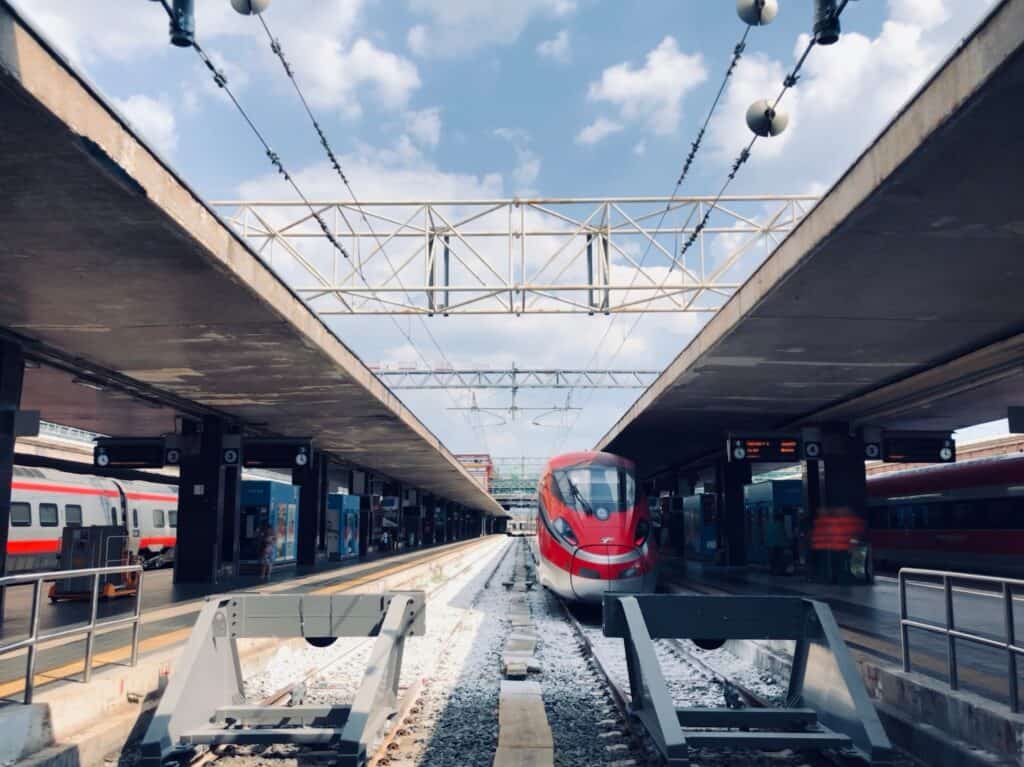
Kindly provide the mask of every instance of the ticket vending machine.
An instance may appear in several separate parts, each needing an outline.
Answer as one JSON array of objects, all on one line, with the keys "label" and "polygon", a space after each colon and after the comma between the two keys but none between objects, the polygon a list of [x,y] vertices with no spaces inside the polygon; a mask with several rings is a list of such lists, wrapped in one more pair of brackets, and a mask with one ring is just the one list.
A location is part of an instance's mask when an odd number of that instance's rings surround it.
[{"label": "ticket vending machine", "polygon": [[265,480],[242,480],[241,493],[240,563],[247,567],[258,566],[261,559],[266,529],[271,530],[274,540],[273,562],[277,564],[295,562],[297,554],[298,510],[299,488],[288,483]]},{"label": "ticket vending machine", "polygon": [[342,560],[358,558],[360,542],[360,496],[345,494],[331,494],[327,496],[326,543],[329,559]]}]

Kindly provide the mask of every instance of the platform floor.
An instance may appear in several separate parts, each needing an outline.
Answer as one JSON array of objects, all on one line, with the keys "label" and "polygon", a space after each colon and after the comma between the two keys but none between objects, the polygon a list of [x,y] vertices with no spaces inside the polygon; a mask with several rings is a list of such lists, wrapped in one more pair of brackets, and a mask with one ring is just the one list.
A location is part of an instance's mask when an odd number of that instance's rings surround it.
[{"label": "platform floor", "polygon": [[[900,664],[899,613],[897,578],[878,574],[873,585],[838,586],[815,583],[800,575],[773,575],[757,570],[713,570],[687,564],[677,559],[665,558],[662,580],[668,590],[687,589],[704,593],[729,594],[784,594],[818,599],[829,604],[851,648],[896,664]],[[959,640],[956,647],[961,688],[1001,703],[1008,703],[1008,663],[1006,653]],[[1001,594],[976,588],[954,587],[954,614],[957,628],[1001,641],[1005,635],[1004,608]],[[947,642],[945,637],[912,628],[910,635],[912,670],[945,682],[947,678]],[[909,618],[941,625],[945,619],[945,601],[943,589],[938,585],[909,582],[907,590]],[[1024,597],[1023,593],[1014,597],[1014,619],[1016,638],[1024,637]],[[1024,661],[1022,657],[1018,673],[1020,688],[1024,693]]]},{"label": "platform floor", "polygon": [[[314,567],[280,566],[275,569],[269,582],[250,576],[216,584],[172,584],[172,568],[148,571],[144,575],[142,628],[140,638],[140,656],[185,640],[206,596],[240,590],[307,592],[341,587],[438,554],[478,540],[471,539],[395,553],[372,553],[358,561],[320,563]],[[44,644],[37,655],[36,674],[52,675],[55,680],[81,675],[86,640],[82,639],[56,640]],[[4,619],[0,632],[0,643],[6,644],[28,636],[32,587],[9,588],[5,600]],[[89,602],[60,602],[53,604],[46,600],[40,613],[40,634],[88,623],[90,609]],[[26,659],[23,651],[0,657],[0,700],[19,699],[23,685]],[[105,662],[103,656],[127,650],[130,643],[130,627],[109,630],[96,636],[94,651],[98,667]],[[100,601],[100,619],[131,614],[134,609],[134,596]]]}]

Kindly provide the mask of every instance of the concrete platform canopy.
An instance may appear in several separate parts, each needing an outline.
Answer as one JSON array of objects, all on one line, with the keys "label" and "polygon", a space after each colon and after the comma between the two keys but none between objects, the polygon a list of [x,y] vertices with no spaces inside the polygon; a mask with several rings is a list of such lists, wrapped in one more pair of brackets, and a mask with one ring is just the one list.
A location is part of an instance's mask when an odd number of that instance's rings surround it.
[{"label": "concrete platform canopy", "polygon": [[106,434],[153,436],[173,430],[175,414],[218,415],[255,433],[313,437],[316,446],[341,459],[487,514],[505,515],[500,506],[472,479],[450,452],[131,129],[124,119],[4,1],[0,0],[0,286],[0,335],[21,344],[33,366],[26,369],[21,408],[41,410],[44,419]]},{"label": "concrete platform canopy", "polygon": [[1024,224],[1019,189],[1024,147],[1020,139],[1024,117],[1024,0],[1001,0],[806,217],[596,446],[637,460],[644,476],[693,464],[723,450],[726,432],[785,429],[814,424],[842,423],[897,429],[949,430],[1005,417],[1008,404],[1024,404],[1024,310],[1019,291],[1024,279]]}]

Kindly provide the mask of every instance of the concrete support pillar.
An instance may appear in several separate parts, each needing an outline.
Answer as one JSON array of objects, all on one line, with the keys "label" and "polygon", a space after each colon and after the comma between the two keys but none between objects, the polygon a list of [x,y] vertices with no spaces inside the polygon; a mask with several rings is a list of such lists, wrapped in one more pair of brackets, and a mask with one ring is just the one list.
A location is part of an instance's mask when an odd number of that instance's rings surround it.
[{"label": "concrete support pillar", "polygon": [[326,503],[326,487],[323,481],[323,456],[317,450],[307,468],[293,471],[293,482],[300,484],[297,545],[297,565],[302,566],[311,566],[315,564],[320,524],[320,513]]},{"label": "concrete support pillar", "polygon": [[[199,453],[183,455],[180,470],[177,540],[175,556],[174,583],[216,583],[219,575],[223,528],[226,483],[225,470],[221,463],[221,442],[226,426],[216,417],[205,417],[201,423],[186,421],[185,435],[196,434],[199,441]],[[237,495],[237,473],[233,478]]]},{"label": "concrete support pillar", "polygon": [[811,562],[810,542],[814,521],[817,517],[821,506],[821,460],[807,460],[805,464],[803,475],[803,489],[804,513],[800,520],[799,538],[801,563],[806,566]]},{"label": "concrete support pillar", "polygon": [[867,511],[866,470],[860,438],[850,436],[848,427],[840,425],[826,430],[823,447],[824,480],[821,486],[820,504],[814,527],[815,533],[814,570],[817,576],[827,582],[846,584],[867,582],[860,567],[855,570],[848,542],[861,536]]},{"label": "concrete support pillar", "polygon": [[731,462],[723,461],[718,464],[716,472],[717,502],[725,552],[723,564],[730,566],[742,566],[747,563],[745,542],[746,536],[746,523],[744,509],[744,487],[751,482],[751,464],[747,462]]},{"label": "concrete support pillar", "polygon": [[[7,547],[10,519],[11,490],[15,447],[15,417],[20,404],[24,371],[24,358],[20,346],[0,339],[0,576],[7,573]],[[0,623],[3,623],[4,607],[4,589],[0,589]]]},{"label": "concrete support pillar", "polygon": [[328,555],[327,548],[327,496],[330,491],[329,472],[329,462],[325,457],[321,456],[317,463],[319,475],[320,492],[318,494],[317,527],[317,538],[316,549],[317,557],[326,559]]},{"label": "concrete support pillar", "polygon": [[221,531],[221,564],[225,571],[237,578],[240,574],[241,494],[241,468],[237,466],[225,466],[223,470],[223,478],[224,486]]},{"label": "concrete support pillar", "polygon": [[822,491],[821,506],[830,509],[846,509],[848,513],[864,518],[866,514],[866,469],[860,442],[851,438],[842,439],[844,451],[833,454],[826,453],[823,461],[824,467],[824,485]]}]

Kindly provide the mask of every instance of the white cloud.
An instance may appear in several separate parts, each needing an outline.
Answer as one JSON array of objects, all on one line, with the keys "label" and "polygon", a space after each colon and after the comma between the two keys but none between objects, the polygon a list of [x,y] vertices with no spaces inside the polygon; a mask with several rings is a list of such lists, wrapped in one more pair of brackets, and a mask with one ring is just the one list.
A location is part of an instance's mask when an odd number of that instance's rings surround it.
[{"label": "white cloud", "polygon": [[575,138],[576,143],[586,145],[592,145],[598,143],[609,136],[624,130],[624,126],[620,123],[608,119],[602,116],[597,118],[595,121],[581,129]]},{"label": "white cloud", "polygon": [[448,58],[462,56],[491,45],[506,45],[515,42],[529,23],[536,17],[561,18],[575,12],[576,4],[570,0],[519,0],[515,3],[504,0],[409,0],[409,7],[414,13],[428,17],[429,23],[413,25],[407,36],[407,44],[414,53],[423,57]]},{"label": "white cloud", "polygon": [[177,144],[176,124],[173,111],[167,99],[162,96],[159,100],[137,93],[125,99],[113,99],[114,105],[138,131],[146,141],[151,143],[157,151],[166,156],[171,156]]},{"label": "white cloud", "polygon": [[[267,18],[312,105],[336,109],[350,118],[362,113],[360,98],[366,90],[386,109],[404,109],[412,92],[420,87],[419,73],[413,62],[357,34],[364,0],[290,0],[286,11],[276,13],[272,6]],[[87,3],[72,3],[65,0],[32,0],[25,9],[30,19],[79,65],[101,60],[126,62],[143,57],[163,56],[179,58],[193,55],[169,46],[166,15],[158,3],[117,0],[91,0]],[[219,67],[223,68],[233,89],[241,88],[258,71],[280,77],[280,63],[273,57],[258,21],[236,14],[227,2],[198,3],[196,14],[197,37]],[[241,66],[222,54],[223,43],[231,38],[247,38],[245,46],[255,54]],[[206,94],[218,91],[204,71]]]},{"label": "white cloud", "polygon": [[941,25],[950,18],[950,11],[946,8],[944,0],[889,0],[890,16],[894,21],[918,25],[925,29],[929,29]]},{"label": "white cloud", "polygon": [[405,114],[406,129],[411,137],[422,145],[436,147],[440,140],[442,125],[440,114],[440,108],[434,107],[416,111],[410,111]]},{"label": "white cloud", "polygon": [[568,30],[562,29],[554,38],[540,42],[537,46],[536,51],[542,58],[546,58],[561,63],[566,63],[570,60],[571,52],[571,46]]},{"label": "white cloud", "polygon": [[541,159],[530,147],[530,136],[526,131],[519,129],[499,128],[494,131],[495,135],[508,141],[514,147],[517,162],[512,175],[512,179],[514,183],[514,194],[528,196],[535,192],[533,185],[539,176],[541,165]]},{"label": "white cloud", "polygon": [[379,48],[372,42],[362,37],[347,48],[338,40],[319,35],[311,35],[305,40],[297,39],[291,46],[297,54],[292,54],[292,61],[305,91],[315,106],[340,108],[343,114],[353,114],[353,104],[358,105],[358,90],[363,87],[369,88],[382,106],[394,109],[404,108],[411,94],[421,85],[417,67],[406,58]]},{"label": "white cloud", "polygon": [[708,78],[701,54],[688,55],[681,52],[674,37],[666,36],[659,45],[647,54],[645,65],[636,69],[629,61],[604,69],[599,81],[590,84],[588,94],[589,100],[608,102],[618,106],[623,120],[644,122],[655,134],[666,135],[676,130],[680,121],[682,101],[687,92],[695,88]]}]

